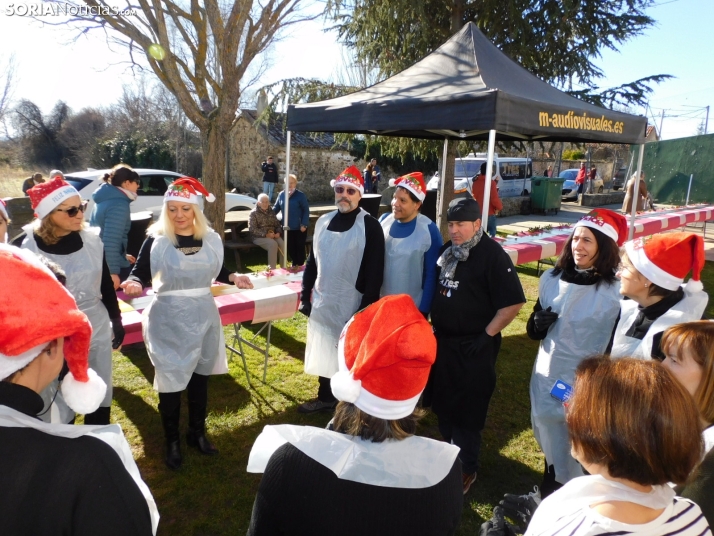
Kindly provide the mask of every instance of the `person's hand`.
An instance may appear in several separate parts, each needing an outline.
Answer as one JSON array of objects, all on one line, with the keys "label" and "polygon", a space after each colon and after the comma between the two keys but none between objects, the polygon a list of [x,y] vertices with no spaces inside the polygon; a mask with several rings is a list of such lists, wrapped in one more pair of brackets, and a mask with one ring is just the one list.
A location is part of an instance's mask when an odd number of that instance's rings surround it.
[{"label": "person's hand", "polygon": [[126,259],[131,263],[129,264],[134,264],[136,263],[136,259],[133,255],[127,254],[126,255]]},{"label": "person's hand", "polygon": [[300,227],[300,231],[302,232],[306,232],[307,228],[307,226],[301,225]]},{"label": "person's hand", "polygon": [[301,302],[300,307],[299,305],[298,311],[305,315],[305,316],[309,318],[311,313],[311,310],[312,306],[310,302]]},{"label": "person's hand", "polygon": [[229,274],[229,279],[237,288],[244,289],[253,289],[253,284],[248,276],[236,273]]},{"label": "person's hand", "polygon": [[121,317],[118,317],[111,320],[113,335],[112,348],[116,350],[120,348],[124,339],[125,335],[125,330],[122,323]]},{"label": "person's hand", "polygon": [[547,330],[558,318],[558,314],[551,311],[551,305],[547,309],[539,311],[534,314],[534,324],[537,331],[542,332]]},{"label": "person's hand", "polygon": [[138,297],[143,293],[143,288],[141,284],[135,281],[128,280],[123,282],[120,286],[127,296],[132,297]]},{"label": "person's hand", "polygon": [[120,286],[121,282],[119,276],[115,274],[111,274],[111,278],[113,282],[114,288],[116,291]]}]

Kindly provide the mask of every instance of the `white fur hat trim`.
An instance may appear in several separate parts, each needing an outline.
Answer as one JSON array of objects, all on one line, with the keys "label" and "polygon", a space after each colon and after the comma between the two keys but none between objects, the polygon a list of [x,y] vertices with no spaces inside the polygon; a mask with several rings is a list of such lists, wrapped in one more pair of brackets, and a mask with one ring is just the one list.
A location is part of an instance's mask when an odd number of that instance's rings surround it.
[{"label": "white fur hat trim", "polygon": [[653,283],[661,287],[672,291],[677,290],[683,282],[683,279],[676,277],[662,269],[651,261],[646,255],[643,247],[635,247],[635,243],[639,240],[625,242],[625,248],[628,256],[634,267],[643,275]]},{"label": "white fur hat trim", "polygon": [[37,357],[48,344],[49,340],[20,354],[15,356],[10,356],[0,353],[0,380],[4,379],[23,368]]},{"label": "white fur hat trim", "polygon": [[82,414],[87,414],[96,411],[104,398],[107,388],[106,384],[102,378],[92,369],[88,368],[87,373],[90,379],[86,382],[80,382],[75,379],[71,372],[66,375],[62,382],[61,390],[65,401],[69,407],[77,413]]},{"label": "white fur hat trim", "polygon": [[421,392],[411,399],[403,400],[391,400],[385,399],[371,393],[363,387],[361,380],[354,380],[351,373],[347,368],[344,353],[344,342],[347,331],[354,317],[344,327],[338,343],[338,364],[339,370],[331,379],[331,388],[334,396],[339,400],[352,403],[358,408],[372,416],[387,420],[397,420],[411,415],[419,399]]}]

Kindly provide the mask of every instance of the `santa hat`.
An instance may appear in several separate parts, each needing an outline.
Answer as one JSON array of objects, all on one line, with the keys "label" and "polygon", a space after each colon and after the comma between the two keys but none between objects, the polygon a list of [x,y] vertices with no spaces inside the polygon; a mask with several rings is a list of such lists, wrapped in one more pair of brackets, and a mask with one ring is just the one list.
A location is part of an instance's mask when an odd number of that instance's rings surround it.
[{"label": "santa hat", "polygon": [[402,294],[385,297],[353,316],[343,330],[338,343],[338,357],[339,371],[331,378],[331,389],[336,399],[351,403],[370,415],[387,420],[396,420],[410,415],[426,385],[430,370],[436,356],[436,342],[430,325],[416,307],[410,296]]},{"label": "santa hat", "polygon": [[703,286],[700,280],[700,275],[705,263],[704,244],[702,237],[693,233],[679,232],[659,234],[648,237],[626,242],[625,247],[629,260],[638,271],[653,283],[663,288],[674,291],[682,284],[687,274],[692,270],[692,278],[687,284],[687,289],[691,292],[701,291]]},{"label": "santa hat", "polygon": [[34,186],[27,191],[33,209],[36,216],[40,219],[42,219],[51,213],[58,206],[68,199],[74,196],[79,196],[79,192],[71,185],[61,178],[55,178],[45,182]]},{"label": "santa hat", "polygon": [[171,201],[180,201],[186,203],[194,204],[198,205],[198,194],[203,195],[208,202],[215,202],[215,196],[207,191],[207,190],[197,179],[189,177],[183,177],[170,184],[164,196],[164,203]]},{"label": "santa hat", "polygon": [[6,378],[27,365],[37,357],[51,341],[64,336],[64,358],[70,370],[63,380],[61,390],[66,403],[77,413],[86,414],[95,411],[105,396],[107,385],[87,364],[92,332],[92,328],[85,314],[80,311],[71,295],[33,253],[5,244],[0,244],[0,271],[3,275],[3,283],[0,288],[0,380]]},{"label": "santa hat", "polygon": [[0,200],[0,213],[6,221],[9,221],[9,216],[7,211],[5,202],[1,199]]},{"label": "santa hat", "polygon": [[573,227],[587,227],[598,230],[616,242],[618,246],[622,246],[627,237],[627,220],[623,215],[607,209],[597,208],[590,212],[576,223]]},{"label": "santa hat", "polygon": [[389,186],[402,187],[408,190],[412,193],[422,202],[424,201],[426,194],[426,186],[422,172],[418,172],[413,172],[395,179],[391,179],[389,182]]},{"label": "santa hat", "polygon": [[340,185],[352,187],[359,190],[360,194],[364,195],[364,179],[361,171],[354,165],[346,169],[335,179],[329,183],[333,187]]},{"label": "santa hat", "polygon": [[49,176],[49,180],[56,178],[54,177],[58,177],[64,180],[65,178],[63,172],[59,170],[55,169],[50,172]]}]

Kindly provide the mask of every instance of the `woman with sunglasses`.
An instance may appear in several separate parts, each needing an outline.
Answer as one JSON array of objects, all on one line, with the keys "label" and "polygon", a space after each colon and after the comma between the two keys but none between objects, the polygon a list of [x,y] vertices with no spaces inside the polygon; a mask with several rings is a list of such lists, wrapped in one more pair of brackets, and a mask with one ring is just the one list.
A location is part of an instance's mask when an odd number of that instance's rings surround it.
[{"label": "woman with sunglasses", "polygon": [[[112,395],[112,347],[117,348],[121,345],[124,335],[120,311],[110,272],[105,259],[102,242],[97,233],[87,230],[83,218],[87,203],[82,201],[77,190],[63,179],[56,178],[27,190],[37,219],[24,229],[27,235],[21,246],[54,261],[63,269],[67,278],[67,288],[73,296],[80,310],[86,314],[92,326],[92,334],[89,363],[107,385],[107,392],[98,409],[84,418],[84,424],[109,424]],[[41,393],[46,404],[52,407],[41,416],[45,421],[68,423],[74,421],[74,413],[64,402],[55,383]]]},{"label": "woman with sunglasses", "polygon": [[115,290],[119,287],[120,282],[128,277],[131,270],[131,264],[136,261],[132,256],[127,254],[128,235],[131,225],[130,205],[137,197],[137,193],[140,183],[140,177],[132,168],[124,164],[119,164],[101,178],[105,182],[91,195],[95,203],[89,220],[91,227],[100,227],[100,237],[104,245],[104,250]]}]

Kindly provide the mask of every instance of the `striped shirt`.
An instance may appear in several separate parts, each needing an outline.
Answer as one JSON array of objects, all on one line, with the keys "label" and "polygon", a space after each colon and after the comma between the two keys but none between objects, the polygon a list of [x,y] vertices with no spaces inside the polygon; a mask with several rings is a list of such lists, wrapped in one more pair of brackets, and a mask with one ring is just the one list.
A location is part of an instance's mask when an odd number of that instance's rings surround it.
[{"label": "striped shirt", "polygon": [[675,497],[670,505],[666,507],[662,514],[651,522],[643,524],[626,524],[603,516],[588,506],[584,507],[577,511],[559,518],[550,520],[538,519],[537,509],[525,536],[625,536],[630,534],[640,536],[712,536],[710,528],[699,507],[695,503],[680,497]]}]

